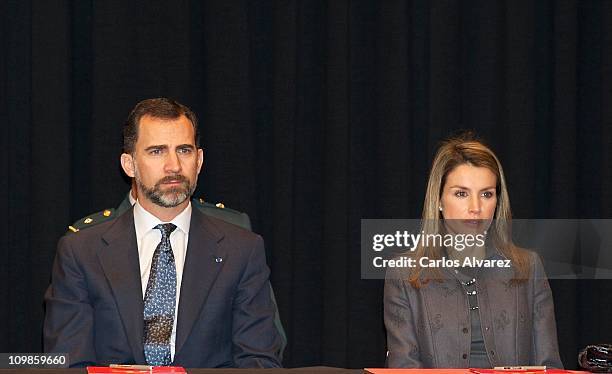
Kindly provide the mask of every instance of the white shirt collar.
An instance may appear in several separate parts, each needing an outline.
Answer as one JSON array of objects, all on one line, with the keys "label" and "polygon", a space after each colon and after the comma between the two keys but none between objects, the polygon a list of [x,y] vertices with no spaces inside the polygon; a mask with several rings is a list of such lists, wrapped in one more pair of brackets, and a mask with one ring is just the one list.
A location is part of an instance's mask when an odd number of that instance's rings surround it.
[{"label": "white shirt collar", "polygon": [[164,222],[143,208],[137,200],[134,206],[134,221],[136,233],[136,236],[139,242],[142,237],[160,223],[172,223],[176,225],[178,229],[187,234],[189,233],[192,209],[190,200],[185,209],[169,222]]},{"label": "white shirt collar", "polygon": [[136,203],[136,199],[133,196],[133,191],[131,188],[128,194],[128,197],[129,201],[132,206]]}]

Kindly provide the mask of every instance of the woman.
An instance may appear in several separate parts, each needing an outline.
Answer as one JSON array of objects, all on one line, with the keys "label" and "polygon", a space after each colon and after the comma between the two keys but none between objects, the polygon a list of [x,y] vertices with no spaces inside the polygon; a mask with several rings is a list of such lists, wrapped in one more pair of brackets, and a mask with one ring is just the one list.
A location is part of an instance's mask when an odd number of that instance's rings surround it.
[{"label": "woman", "polygon": [[389,367],[489,367],[515,365],[537,365],[561,368],[562,364],[559,356],[552,296],[540,259],[535,253],[516,247],[512,242],[509,232],[511,213],[509,198],[501,164],[492,151],[468,134],[444,142],[435,156],[429,178],[423,210],[423,230],[425,234],[454,234],[472,231],[483,235],[485,244],[460,251],[450,247],[420,246],[413,255],[419,258],[445,259],[461,265],[464,259],[492,260],[496,267],[421,267],[417,259],[415,268],[389,269],[384,289],[384,315],[387,334],[388,354],[387,363]]}]

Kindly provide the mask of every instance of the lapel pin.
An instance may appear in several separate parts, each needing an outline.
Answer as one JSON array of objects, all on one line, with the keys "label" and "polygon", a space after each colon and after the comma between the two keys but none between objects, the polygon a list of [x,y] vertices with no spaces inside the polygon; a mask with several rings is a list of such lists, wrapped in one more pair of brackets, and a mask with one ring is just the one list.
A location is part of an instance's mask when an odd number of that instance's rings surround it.
[{"label": "lapel pin", "polygon": [[215,262],[217,263],[221,263],[223,260],[223,258],[221,257],[215,257]]}]

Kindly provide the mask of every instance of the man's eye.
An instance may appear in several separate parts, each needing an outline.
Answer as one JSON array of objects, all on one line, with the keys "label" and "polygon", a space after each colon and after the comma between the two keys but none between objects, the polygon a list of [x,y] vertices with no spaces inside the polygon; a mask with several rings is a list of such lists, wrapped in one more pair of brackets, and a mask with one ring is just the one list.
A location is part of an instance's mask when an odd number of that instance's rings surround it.
[{"label": "man's eye", "polygon": [[189,148],[180,148],[178,151],[179,153],[184,154],[189,154],[193,151]]},{"label": "man's eye", "polygon": [[456,197],[467,197],[467,192],[465,191],[456,191],[455,194]]},{"label": "man's eye", "polygon": [[157,155],[161,154],[161,150],[159,149],[151,149],[149,152],[149,154],[153,155]]}]

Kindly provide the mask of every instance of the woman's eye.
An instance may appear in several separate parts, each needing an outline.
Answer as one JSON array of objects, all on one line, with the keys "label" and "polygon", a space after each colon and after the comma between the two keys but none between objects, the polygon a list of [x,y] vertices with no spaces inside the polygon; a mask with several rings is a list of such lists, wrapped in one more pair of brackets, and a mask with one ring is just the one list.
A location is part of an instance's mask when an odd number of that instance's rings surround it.
[{"label": "woman's eye", "polygon": [[465,191],[456,191],[455,194],[456,197],[467,197],[467,192]]},{"label": "woman's eye", "polygon": [[489,191],[487,191],[482,193],[482,196],[488,199],[488,198],[492,198],[494,196],[493,192]]}]

